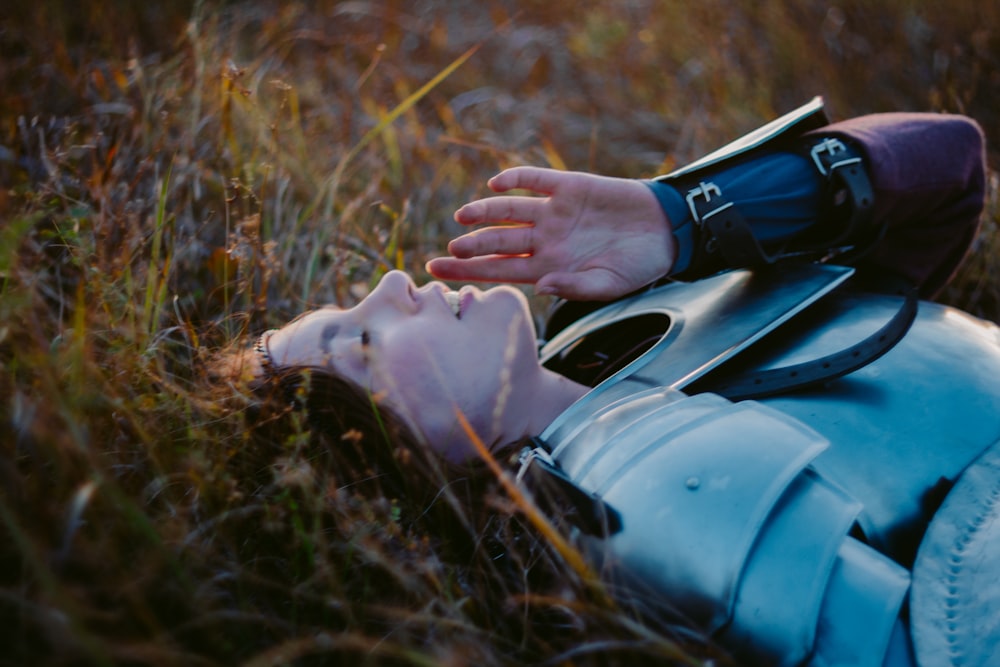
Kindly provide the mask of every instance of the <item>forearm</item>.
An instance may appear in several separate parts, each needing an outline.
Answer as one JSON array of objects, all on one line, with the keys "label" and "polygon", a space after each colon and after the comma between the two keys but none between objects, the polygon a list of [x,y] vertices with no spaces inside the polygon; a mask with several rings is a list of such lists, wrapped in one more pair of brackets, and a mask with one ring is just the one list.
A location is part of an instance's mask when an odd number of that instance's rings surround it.
[{"label": "forearm", "polygon": [[[832,135],[855,147],[861,153],[873,188],[875,201],[868,229],[886,229],[880,241],[858,262],[861,269],[900,275],[919,286],[925,296],[932,294],[951,276],[976,232],[983,201],[984,173],[982,134],[973,122],[962,117],[927,114],[884,114],[863,117],[825,127],[806,136],[800,145]],[[777,255],[793,253],[814,243],[819,221],[831,210],[830,192],[805,152],[767,151],[711,173],[710,178],[736,206],[765,252]],[[724,267],[694,250],[697,243],[703,241],[682,193],[666,182],[649,182],[673,227],[679,253],[670,274],[690,280]]]},{"label": "forearm", "polygon": [[[805,156],[788,152],[769,152],[743,163],[723,169],[711,176],[711,180],[739,210],[754,230],[754,235],[764,248],[771,252],[779,252],[791,241],[808,229],[815,223],[821,203],[822,178]],[[683,194],[669,183],[661,181],[647,181],[670,221],[677,244],[677,258],[669,274],[689,279],[698,278],[722,268],[714,265],[692,265],[699,231]]]}]

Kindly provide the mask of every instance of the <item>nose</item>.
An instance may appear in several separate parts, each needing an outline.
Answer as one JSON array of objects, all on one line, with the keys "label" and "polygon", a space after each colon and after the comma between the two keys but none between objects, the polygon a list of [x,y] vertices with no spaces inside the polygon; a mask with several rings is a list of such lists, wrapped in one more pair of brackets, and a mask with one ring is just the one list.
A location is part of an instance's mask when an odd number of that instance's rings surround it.
[{"label": "nose", "polygon": [[387,273],[380,281],[374,290],[366,297],[362,303],[369,310],[380,310],[388,308],[405,312],[411,312],[416,306],[411,292],[416,288],[410,277],[402,271],[394,270]]}]

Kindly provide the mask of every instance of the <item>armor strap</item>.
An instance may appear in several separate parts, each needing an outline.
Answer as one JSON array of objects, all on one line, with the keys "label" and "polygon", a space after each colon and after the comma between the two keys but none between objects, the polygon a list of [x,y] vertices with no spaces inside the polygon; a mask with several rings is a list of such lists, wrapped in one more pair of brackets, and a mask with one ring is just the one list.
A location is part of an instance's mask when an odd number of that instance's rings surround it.
[{"label": "armor strap", "polygon": [[[530,489],[543,510],[554,515],[565,515],[569,509],[569,518],[584,534],[601,537],[612,535],[622,530],[622,522],[619,513],[595,494],[582,490],[554,461],[538,437],[531,439],[532,445],[524,448],[520,453],[518,459],[520,466],[516,479],[518,483]],[[558,508],[552,506],[556,503],[563,506]]]},{"label": "armor strap", "polygon": [[755,237],[750,226],[734,204],[726,198],[716,184],[704,181],[687,193],[686,200],[696,225],[701,232],[695,246],[695,255],[691,263],[693,267],[701,264],[704,257],[717,252],[727,267],[744,267],[771,264],[776,260],[764,251]]},{"label": "armor strap", "polygon": [[861,153],[849,144],[836,137],[823,137],[809,148],[809,156],[820,174],[826,181],[826,198],[830,207],[822,216],[818,234],[833,233],[813,239],[811,245],[818,250],[825,250],[837,256],[839,261],[844,262],[846,256],[855,261],[883,237],[885,225],[874,228],[870,226],[874,207],[874,190],[864,167]]},{"label": "armor strap", "polygon": [[826,137],[811,147],[809,154],[820,175],[827,179],[835,207],[849,206],[850,215],[840,236],[831,241],[834,244],[850,240],[866,225],[871,216],[874,200],[873,188],[862,163],[862,159],[859,153],[836,137]]},{"label": "armor strap", "polygon": [[710,375],[680,389],[688,393],[714,392],[734,401],[755,398],[760,398],[802,389],[827,382],[855,371],[878,359],[898,343],[910,328],[917,314],[918,302],[915,289],[906,290],[904,299],[899,310],[885,325],[873,334],[852,346],[814,360],[770,370],[754,371],[725,376],[720,380]]}]

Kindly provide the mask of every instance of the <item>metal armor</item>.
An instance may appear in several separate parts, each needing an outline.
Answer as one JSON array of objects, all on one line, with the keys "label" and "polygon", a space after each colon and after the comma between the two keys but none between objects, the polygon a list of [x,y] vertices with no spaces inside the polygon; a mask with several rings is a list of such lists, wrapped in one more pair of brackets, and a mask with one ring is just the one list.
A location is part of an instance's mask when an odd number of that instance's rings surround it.
[{"label": "metal armor", "polygon": [[693,283],[672,283],[614,303],[569,325],[541,348],[544,364],[566,374],[589,373],[595,359],[618,355],[591,392],[563,413],[538,439],[539,446],[524,457],[523,471],[543,464],[615,518],[603,531],[580,531],[580,543],[607,572],[619,573],[632,593],[646,591],[677,608],[745,660],[765,664],[855,665],[910,664],[932,667],[958,655],[958,664],[989,664],[1000,647],[1000,527],[1000,481],[1000,328],[944,306],[924,302],[902,340],[859,369],[736,404],[712,393],[730,377],[808,366],[879,332],[900,308],[903,297],[861,294],[844,287],[852,270],[833,266],[803,265],[762,271],[733,271]]}]

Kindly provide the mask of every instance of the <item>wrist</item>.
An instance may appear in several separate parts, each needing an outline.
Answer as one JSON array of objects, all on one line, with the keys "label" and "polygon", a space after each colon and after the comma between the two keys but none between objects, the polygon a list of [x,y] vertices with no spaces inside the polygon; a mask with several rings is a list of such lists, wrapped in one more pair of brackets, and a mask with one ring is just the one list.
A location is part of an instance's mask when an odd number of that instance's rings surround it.
[{"label": "wrist", "polygon": [[689,266],[693,253],[692,219],[685,200],[675,188],[665,182],[652,180],[643,180],[642,183],[651,191],[659,205],[669,232],[670,245],[669,250],[672,261],[667,274],[674,274],[682,272]]}]

